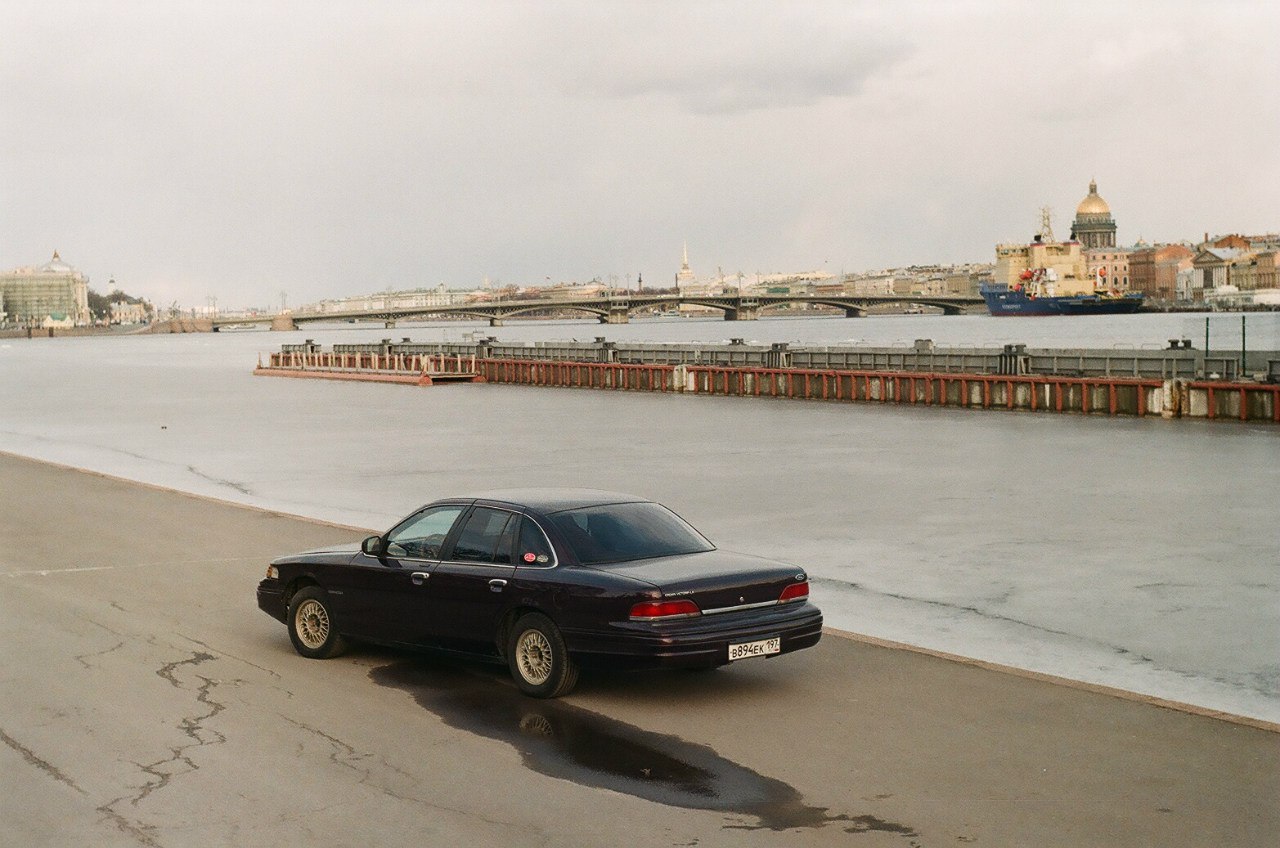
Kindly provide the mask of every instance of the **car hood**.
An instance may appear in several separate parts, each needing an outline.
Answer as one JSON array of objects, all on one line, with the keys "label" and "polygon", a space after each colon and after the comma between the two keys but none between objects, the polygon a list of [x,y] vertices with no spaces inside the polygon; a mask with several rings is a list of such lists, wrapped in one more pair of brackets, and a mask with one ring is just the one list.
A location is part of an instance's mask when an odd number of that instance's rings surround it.
[{"label": "car hood", "polygon": [[786,586],[806,579],[805,569],[785,563],[730,551],[713,550],[705,552],[593,566],[602,571],[622,575],[649,583],[659,589],[666,598],[691,598],[703,611],[776,601]]},{"label": "car hood", "polygon": [[349,556],[360,552],[362,543],[354,542],[352,543],[338,544],[301,552],[277,558],[274,563],[314,559],[318,557]]}]

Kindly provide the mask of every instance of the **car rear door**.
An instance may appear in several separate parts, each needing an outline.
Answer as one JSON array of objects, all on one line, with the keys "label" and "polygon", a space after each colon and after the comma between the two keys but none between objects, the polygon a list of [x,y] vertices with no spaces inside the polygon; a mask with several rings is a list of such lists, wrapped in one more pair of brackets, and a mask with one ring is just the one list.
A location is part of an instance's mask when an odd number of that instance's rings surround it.
[{"label": "car rear door", "polygon": [[453,535],[443,560],[437,564],[430,578],[431,625],[435,635],[444,646],[464,650],[490,653],[494,652],[497,624],[508,603],[508,586],[515,573],[513,547],[521,516],[513,511],[497,507],[477,505],[461,521],[460,530]]}]

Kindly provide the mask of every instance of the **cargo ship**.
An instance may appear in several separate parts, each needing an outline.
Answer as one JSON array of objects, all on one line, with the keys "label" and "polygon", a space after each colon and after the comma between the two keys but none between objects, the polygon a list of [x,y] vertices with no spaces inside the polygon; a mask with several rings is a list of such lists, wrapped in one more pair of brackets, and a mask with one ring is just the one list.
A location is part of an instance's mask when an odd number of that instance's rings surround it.
[{"label": "cargo ship", "polygon": [[1143,303],[1143,294],[1135,292],[1123,293],[1096,286],[1093,291],[1068,294],[1056,294],[1056,275],[1053,269],[1038,268],[1022,272],[1018,281],[1011,286],[996,284],[984,284],[979,289],[992,316],[1040,316],[1124,314],[1136,312]]}]

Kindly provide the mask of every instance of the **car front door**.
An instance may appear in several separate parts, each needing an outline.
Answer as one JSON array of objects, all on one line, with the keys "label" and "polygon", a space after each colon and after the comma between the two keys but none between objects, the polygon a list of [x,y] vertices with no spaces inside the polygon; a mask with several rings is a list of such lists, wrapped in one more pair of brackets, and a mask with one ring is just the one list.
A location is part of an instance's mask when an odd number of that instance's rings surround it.
[{"label": "car front door", "polygon": [[386,606],[372,613],[383,617],[377,629],[386,635],[380,638],[412,645],[430,645],[436,642],[431,618],[439,613],[434,606],[432,585],[443,548],[460,516],[467,510],[467,504],[445,504],[426,508],[406,519],[386,534],[382,556],[375,560],[386,572],[383,577],[391,587],[379,597]]},{"label": "car front door", "polygon": [[461,528],[453,537],[444,558],[435,568],[431,576],[432,623],[441,642],[445,646],[469,651],[494,652],[497,626],[509,596],[507,588],[515,572],[513,557],[514,536],[518,531],[521,516],[508,510],[477,505],[462,520]]}]

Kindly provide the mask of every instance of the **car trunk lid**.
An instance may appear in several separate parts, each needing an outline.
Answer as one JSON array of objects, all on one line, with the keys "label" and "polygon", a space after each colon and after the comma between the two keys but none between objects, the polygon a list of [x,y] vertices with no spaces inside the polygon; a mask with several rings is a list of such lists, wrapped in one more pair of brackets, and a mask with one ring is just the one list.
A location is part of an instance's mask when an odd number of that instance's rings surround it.
[{"label": "car trunk lid", "polygon": [[691,554],[601,565],[600,569],[645,581],[660,590],[664,599],[688,599],[693,601],[704,614],[730,611],[737,608],[776,603],[785,587],[807,580],[804,570],[784,563],[727,551],[714,550]]}]

